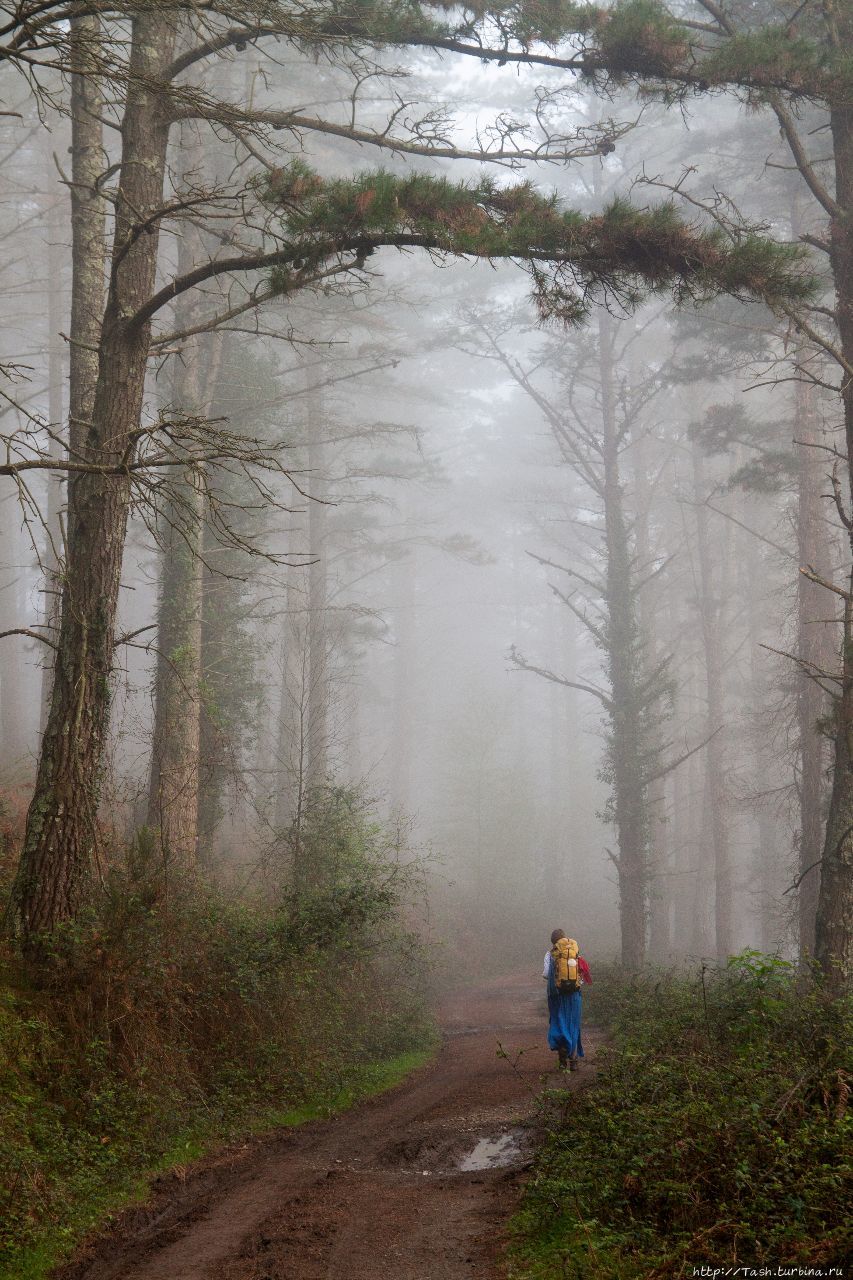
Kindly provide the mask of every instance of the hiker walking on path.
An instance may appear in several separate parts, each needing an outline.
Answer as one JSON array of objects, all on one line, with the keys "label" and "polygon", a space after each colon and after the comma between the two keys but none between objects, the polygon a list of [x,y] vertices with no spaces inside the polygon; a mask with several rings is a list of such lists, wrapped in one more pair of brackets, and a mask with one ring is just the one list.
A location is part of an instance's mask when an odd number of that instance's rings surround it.
[{"label": "hiker walking on path", "polygon": [[584,1057],[581,1035],[581,1017],[582,1007],[581,986],[592,981],[589,966],[579,954],[578,944],[574,939],[568,938],[562,929],[555,929],[551,936],[552,947],[544,956],[543,977],[547,983],[549,1017],[548,1040],[549,1049],[558,1053],[560,1069],[578,1070],[578,1060]]}]

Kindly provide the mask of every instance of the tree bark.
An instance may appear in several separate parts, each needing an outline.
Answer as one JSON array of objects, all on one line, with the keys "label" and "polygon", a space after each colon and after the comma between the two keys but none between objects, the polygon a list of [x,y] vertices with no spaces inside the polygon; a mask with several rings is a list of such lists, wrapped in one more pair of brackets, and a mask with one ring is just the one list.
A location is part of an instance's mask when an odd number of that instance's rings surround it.
[{"label": "tree bark", "polygon": [[402,555],[393,565],[393,603],[396,643],[393,664],[393,687],[391,717],[390,752],[391,771],[390,784],[390,797],[393,808],[402,813],[408,813],[411,799],[411,784],[413,735],[412,698],[417,662],[416,654],[417,632],[415,613],[417,590],[417,556],[414,552],[408,556]]},{"label": "tree bark", "polygon": [[723,665],[724,649],[721,624],[722,598],[716,599],[705,496],[704,462],[698,445],[694,442],[692,452],[699,572],[699,608],[703,643],[707,708],[706,735],[710,739],[705,750],[708,812],[713,855],[715,942],[717,958],[723,964],[734,949],[733,892],[731,854],[727,815],[727,793],[725,775]]},{"label": "tree bark", "polygon": [[[197,468],[174,467],[170,480],[171,496],[162,524],[163,548],[159,605],[155,709],[147,824],[157,831],[164,860],[191,870],[197,866],[199,851],[199,821],[202,671],[204,486]],[[219,372],[223,339],[221,334],[186,338],[173,369],[171,412],[202,418],[209,415]],[[183,126],[180,136],[180,157],[189,181],[196,180],[203,160],[196,130]],[[204,247],[202,234],[189,225],[180,237],[177,269],[180,276],[191,269]],[[192,327],[200,319],[196,298],[185,293],[175,308],[175,327],[178,331]]]},{"label": "tree bark", "polygon": [[[74,915],[82,898],[97,843],[98,805],[110,706],[117,606],[130,494],[128,476],[81,472],[69,488],[68,549],[53,690],[15,888],[15,901],[19,927],[27,943]],[[72,431],[82,458],[115,468],[133,454],[141,412],[150,336],[150,326],[134,324],[133,315],[152,294],[156,274],[159,222],[155,215],[162,203],[169,119],[155,82],[173,54],[175,35],[172,15],[155,11],[138,14],[132,22],[131,72],[122,127],[122,158],[115,212],[115,231],[111,273],[98,353],[98,372],[90,423],[72,418]]]},{"label": "tree bark", "polygon": [[[766,734],[762,733],[762,711],[768,700],[766,655],[763,650],[767,587],[765,566],[757,538],[742,530],[735,530],[735,555],[742,610],[747,622],[749,647],[749,689],[747,740],[752,739],[754,788],[757,794],[753,809],[754,832],[752,881],[758,927],[757,946],[766,953],[773,951],[779,940],[779,909],[782,903],[780,882],[783,843],[769,801],[772,782],[765,742]],[[742,494],[740,520],[748,521],[747,501]]]},{"label": "tree bark", "polygon": [[[827,794],[825,782],[828,759],[826,732],[831,713],[831,699],[819,682],[801,670],[797,677],[800,839],[798,863],[798,918],[800,958],[805,961],[814,954],[816,918]],[[795,383],[795,438],[799,441],[797,511],[798,561],[801,566],[813,566],[824,578],[831,574],[831,554],[824,497],[826,467],[819,450],[814,387],[805,382]],[[800,573],[798,581],[798,656],[813,670],[833,671],[837,665],[837,625],[828,620],[833,612],[833,600],[824,589]]]},{"label": "tree bark", "polygon": [[285,833],[294,826],[300,827],[304,800],[308,671],[306,610],[302,580],[305,571],[292,565],[287,568],[281,631],[281,683],[278,712],[277,735],[277,758],[279,770],[274,810],[275,827],[279,833]]},{"label": "tree bark", "polygon": [[[646,799],[648,827],[648,899],[649,921],[648,952],[653,961],[663,962],[668,956],[671,948],[671,880],[672,864],[667,807],[667,778],[661,777],[648,788]],[[632,446],[633,463],[634,515],[636,576],[644,578],[650,573],[653,562],[650,523],[652,496],[648,479],[646,451],[647,436],[641,429]],[[660,578],[656,578],[638,591],[637,614],[644,667],[651,670],[664,656],[658,629]]]},{"label": "tree bark", "polygon": [[[262,813],[269,802],[271,735],[267,717],[259,716],[254,655],[244,650],[247,598],[239,555],[224,547],[209,519],[204,520],[202,535],[202,606],[198,825],[200,864],[208,867],[215,862],[218,829],[226,813],[226,791],[230,782],[235,784],[233,794],[236,801],[245,727],[249,701],[254,705],[255,755],[249,766],[253,776],[251,803]],[[223,376],[222,367],[227,341],[224,334],[216,334],[212,340],[222,346],[210,361],[209,387],[227,386],[227,373]],[[211,403],[211,414],[218,417],[223,408],[215,395]],[[246,796],[246,787],[238,788]]]},{"label": "tree bark", "polygon": [[[26,725],[27,721],[23,663],[19,643],[6,643],[0,658],[0,740],[3,746],[0,761],[0,778],[5,785],[17,786],[23,783],[29,771],[26,760],[27,744]],[[25,606],[20,588],[20,566],[24,557],[20,530],[21,516],[18,494],[11,482],[5,482],[0,489],[9,491],[0,492],[0,540],[6,565],[3,575],[6,581],[0,584],[0,605],[13,618],[20,617]]]},{"label": "tree bark", "polygon": [[614,326],[608,316],[600,317],[598,353],[602,406],[602,449],[606,563],[607,648],[606,657],[612,701],[610,756],[613,779],[614,815],[618,841],[617,870],[619,887],[622,964],[633,970],[641,967],[645,956],[648,885],[647,847],[648,830],[643,773],[643,729],[640,693],[640,650],[629,532],[624,507],[624,493],[620,473],[620,444],[616,413],[616,393],[614,371]]},{"label": "tree bark", "polygon": [[[71,145],[70,207],[72,240],[72,270],[69,355],[68,446],[73,456],[79,456],[91,419],[98,368],[98,352],[105,295],[106,253],[106,204],[97,187],[106,165],[103,135],[104,96],[97,74],[91,74],[92,48],[100,33],[100,19],[95,16],[72,17],[69,26],[69,58],[72,69],[70,103]],[[55,429],[62,419],[62,358],[59,335],[61,323],[60,280],[58,245],[61,236],[60,203],[55,199],[50,210],[48,259],[50,264],[48,323],[49,329],[50,396],[49,415]],[[45,585],[48,596],[45,617],[57,628],[59,624],[61,607],[61,582],[57,575],[61,545],[60,513],[65,495],[61,478],[57,475],[50,478],[47,525],[51,541],[46,550]],[[54,654],[44,661],[40,726],[42,734],[46,726],[53,684]],[[74,478],[68,478],[69,492]]]},{"label": "tree bark", "polygon": [[[677,956],[694,958],[707,956],[711,948],[709,927],[711,886],[708,873],[712,861],[706,809],[706,763],[703,751],[695,751],[684,764],[671,774],[674,797],[673,808],[674,915],[673,922],[673,948]],[[707,728],[706,714],[694,715],[694,709],[700,708],[704,699],[704,663],[695,646],[689,646],[682,667],[678,690],[678,718],[686,724],[692,738],[701,742]],[[686,591],[678,601],[677,623],[684,635],[693,636],[696,622],[695,602]],[[685,542],[689,533],[685,526]]]},{"label": "tree bark", "polygon": [[[853,509],[853,221],[853,107],[836,105],[830,113],[836,177],[836,201],[842,211],[830,220],[830,257],[836,292],[836,312],[841,353],[846,365],[841,372],[841,394],[844,416],[848,485],[848,530],[850,546],[850,567],[844,604],[841,685],[834,711],[834,771],[815,916],[814,954],[828,988],[839,992],[849,985],[853,971],[853,625],[853,527],[849,512]],[[853,38],[853,12],[834,4],[828,11],[840,48],[848,49]]]},{"label": "tree bark", "polygon": [[307,511],[307,534],[309,566],[289,568],[281,647],[282,683],[278,729],[278,756],[282,771],[275,809],[276,828],[287,838],[293,884],[300,890],[311,883],[312,873],[304,840],[306,818],[312,804],[317,802],[329,780],[329,654],[327,580],[327,517],[323,410],[319,393],[312,381],[308,384],[305,451],[310,495]]},{"label": "tree bark", "polygon": [[[202,622],[202,572],[201,539],[203,516],[203,496],[199,478],[190,468],[172,478],[173,496],[165,519],[158,622],[158,650],[155,686],[155,712],[147,825],[156,830],[164,861],[193,869],[198,859],[198,818],[201,714],[200,693]],[[188,376],[175,378],[175,386],[183,395],[176,402],[190,411],[199,394],[201,353],[191,349]]]},{"label": "tree bark", "polygon": [[324,426],[321,400],[316,387],[311,386],[308,398],[308,463],[311,498],[308,511],[309,550],[311,561],[308,570],[308,654],[309,676],[307,716],[307,755],[305,781],[307,797],[314,797],[328,781],[329,759],[329,689],[327,593],[327,517],[325,463],[325,450],[322,439]]},{"label": "tree bark", "polygon": [[[64,363],[60,333],[63,312],[61,243],[63,220],[62,200],[55,197],[50,200],[47,221],[47,257],[49,278],[47,288],[48,416],[53,432],[59,434],[64,415],[63,397]],[[61,472],[49,474],[45,523],[46,540],[42,561],[44,602],[41,612],[47,626],[56,630],[59,618],[61,539],[61,514],[64,497],[64,484]],[[41,697],[39,728],[42,733],[46,722],[53,679],[53,649],[46,648],[42,660]],[[65,451],[52,439],[49,447],[51,456],[58,459]],[[52,164],[48,161],[48,187],[49,191]]]}]

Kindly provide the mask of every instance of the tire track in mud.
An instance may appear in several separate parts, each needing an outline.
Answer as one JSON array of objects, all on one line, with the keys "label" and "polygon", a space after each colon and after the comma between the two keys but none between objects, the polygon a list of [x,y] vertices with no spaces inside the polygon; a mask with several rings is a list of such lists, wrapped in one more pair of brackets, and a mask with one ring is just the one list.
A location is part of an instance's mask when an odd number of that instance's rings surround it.
[{"label": "tire track in mud", "polygon": [[[554,1084],[554,1058],[545,1045],[546,1016],[541,981],[524,975],[461,991],[445,1000],[439,1014],[445,1041],[436,1059],[394,1089],[332,1119],[281,1132],[203,1161],[182,1178],[175,1174],[158,1179],[148,1205],[122,1214],[113,1228],[57,1273],[58,1280],[330,1280],[344,1275],[349,1280],[498,1280],[505,1223],[516,1205],[530,1157],[536,1094],[547,1074]],[[585,1028],[586,1065],[577,1075],[557,1077],[565,1088],[575,1088],[591,1077],[597,1031]]]}]

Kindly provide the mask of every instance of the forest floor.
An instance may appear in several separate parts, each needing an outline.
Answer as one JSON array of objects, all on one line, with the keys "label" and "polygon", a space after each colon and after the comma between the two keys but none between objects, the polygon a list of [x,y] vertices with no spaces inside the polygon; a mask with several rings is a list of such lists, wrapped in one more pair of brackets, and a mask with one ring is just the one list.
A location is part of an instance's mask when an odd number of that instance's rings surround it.
[{"label": "forest floor", "polygon": [[349,1280],[462,1280],[495,1280],[503,1274],[501,1265],[506,1223],[516,1207],[530,1158],[536,1123],[536,1098],[546,1074],[551,1085],[573,1089],[592,1079],[596,1031],[586,1034],[587,1061],[577,1074],[557,1076],[545,1041],[546,1017],[541,980],[526,974],[466,989],[445,999],[438,1013],[444,1041],[436,1059],[392,1090],[335,1117],[257,1139],[157,1179],[148,1202],[121,1215],[108,1233],[91,1243],[56,1275],[63,1280],[324,1280],[343,1275]]}]

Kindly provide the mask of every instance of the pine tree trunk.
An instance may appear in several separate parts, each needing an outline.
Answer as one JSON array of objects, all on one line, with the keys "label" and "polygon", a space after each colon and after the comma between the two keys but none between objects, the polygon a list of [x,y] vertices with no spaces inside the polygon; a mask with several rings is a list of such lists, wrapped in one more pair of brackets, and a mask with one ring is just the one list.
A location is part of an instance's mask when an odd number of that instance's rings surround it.
[{"label": "pine tree trunk", "polygon": [[329,780],[329,653],[327,581],[327,521],[325,455],[322,434],[325,426],[319,393],[313,382],[308,384],[306,446],[309,493],[307,517],[308,566],[289,569],[285,617],[282,630],[282,685],[278,732],[278,755],[283,774],[276,802],[276,827],[281,833],[289,835],[292,880],[298,890],[308,886],[312,878],[304,838],[306,816],[312,803],[317,803]]},{"label": "pine tree trunk", "polygon": [[[830,698],[818,682],[802,672],[798,674],[797,694],[800,829],[798,906],[799,948],[803,961],[813,955],[825,813],[825,777],[827,762],[825,727],[831,713]],[[819,450],[815,406],[815,390],[809,383],[795,383],[795,436],[799,443],[797,521],[799,566],[811,566],[827,578],[831,571],[831,551],[827,526],[828,513],[824,497],[826,465]],[[798,654],[811,670],[833,671],[837,664],[837,628],[827,620],[833,611],[833,602],[825,590],[800,573],[798,581]]]},{"label": "pine tree trunk", "polygon": [[[172,496],[162,527],[164,540],[158,620],[158,647],[148,824],[158,832],[164,859],[190,869],[196,867],[199,855],[199,810],[201,766],[204,560],[202,550],[204,523],[204,485],[197,469],[176,467],[171,480]],[[223,336],[193,337],[185,341],[173,381],[173,411],[202,418],[211,412],[210,391],[217,383]],[[180,245],[178,271],[183,272],[192,266],[199,237],[185,234]],[[176,328],[188,327],[198,319],[196,307],[189,303],[176,309]],[[195,172],[196,157],[191,151],[191,172]]]},{"label": "pine tree trunk", "polygon": [[[74,340],[68,345],[69,415],[68,444],[73,456],[80,456],[91,419],[98,372],[98,350],[105,297],[106,250],[106,204],[97,187],[107,163],[103,142],[104,97],[98,77],[89,73],[93,46],[100,33],[100,19],[95,16],[72,17],[69,27],[69,58],[72,69],[70,112],[71,134],[71,166],[70,203],[72,238],[72,270],[70,331]],[[54,545],[47,548],[47,618],[56,628],[59,624],[61,607],[61,584],[56,575],[60,546],[59,513],[64,495],[59,477],[50,479],[48,527]],[[59,300],[57,294],[60,275],[57,262],[52,264],[49,288],[50,417],[55,426],[62,418],[61,371]],[[53,653],[44,666],[40,727],[43,734],[46,726],[53,683]],[[58,200],[51,208],[50,234],[57,247],[61,234]],[[67,482],[69,495],[75,479],[72,475]]]},{"label": "pine tree trunk", "polygon": [[614,328],[608,317],[599,319],[599,368],[602,397],[603,446],[602,451],[606,557],[607,661],[612,700],[610,753],[613,779],[614,813],[618,841],[617,870],[619,888],[622,964],[632,970],[642,967],[645,955],[648,886],[647,859],[648,828],[642,767],[643,739],[639,686],[639,642],[629,534],[624,508],[624,495],[620,473],[620,442],[616,417],[615,382],[613,362]]},{"label": "pine tree trunk", "polygon": [[[191,469],[172,477],[173,495],[164,525],[164,543],[158,619],[158,653],[155,689],[155,712],[148,814],[148,825],[157,832],[164,860],[191,869],[198,859],[198,829],[202,599],[202,573],[201,538],[203,515],[203,497],[199,478]],[[181,402],[192,413],[192,395],[198,392],[198,377],[180,378],[184,395]],[[201,356],[197,351],[190,354],[197,371]]]},{"label": "pine tree trunk", "polygon": [[104,96],[98,75],[87,74],[91,53],[86,50],[99,38],[100,26],[98,17],[80,17],[71,19],[70,30],[72,66],[80,65],[80,73],[71,77],[72,185],[71,190],[72,254],[71,332],[75,339],[69,349],[69,436],[71,447],[75,450],[85,445],[91,419],[99,371],[99,346],[105,302],[107,254],[106,225],[106,205],[98,186],[108,162],[103,137]]},{"label": "pine tree trunk", "polygon": [[[199,815],[201,772],[204,569],[202,549],[205,515],[203,478],[197,469],[177,466],[173,469],[169,507],[162,522],[163,548],[158,619],[158,650],[155,683],[155,710],[147,824],[158,832],[164,860],[195,869],[199,856]],[[222,333],[185,338],[173,367],[171,411],[201,420],[210,416],[224,348]],[[176,145],[176,159],[181,165],[186,186],[197,184],[205,162],[197,126],[182,124]],[[177,275],[188,274],[210,248],[198,226],[186,223],[178,243]],[[183,294],[175,308],[175,328],[178,332],[193,327],[204,318],[197,293]]]},{"label": "pine tree trunk", "polygon": [[[0,654],[0,761],[0,777],[4,785],[20,786],[28,773],[26,757],[27,743],[26,725],[27,721],[23,665],[20,646],[16,643],[7,643]],[[10,480],[8,490],[0,495],[0,543],[8,566],[19,566],[24,556],[20,532],[21,514],[18,493]],[[13,567],[8,576],[12,579],[0,586],[0,605],[10,618],[20,618],[25,607],[17,568]],[[6,489],[5,479],[1,489]]]},{"label": "pine tree trunk", "polygon": [[[835,706],[833,783],[821,867],[821,873],[815,917],[815,956],[830,990],[840,991],[848,987],[853,976],[853,521],[849,533],[851,564],[844,604],[841,690]],[[831,220],[831,262],[836,292],[836,312],[841,352],[846,363],[841,375],[848,477],[848,512],[853,511],[853,378],[848,370],[853,369],[853,106],[835,107],[830,116],[836,170],[836,199],[843,212]],[[833,7],[833,19],[843,48],[849,48],[853,37],[853,17],[848,8]]]},{"label": "pine tree trunk", "polygon": [[[748,625],[750,693],[748,712],[750,720],[748,735],[754,739],[753,764],[757,797],[754,807],[753,881],[758,923],[758,947],[765,952],[773,951],[778,939],[779,910],[781,906],[779,876],[782,865],[782,841],[768,801],[771,782],[761,724],[761,712],[767,701],[766,662],[761,655],[764,639],[766,580],[765,567],[760,554],[760,545],[753,535],[738,531],[736,557],[743,612]],[[749,513],[745,509],[739,518],[746,522]]]},{"label": "pine tree trunk", "polygon": [[707,735],[710,739],[705,749],[708,814],[713,854],[715,941],[717,958],[723,964],[732,953],[734,944],[733,919],[733,887],[725,776],[723,665],[724,650],[721,625],[722,600],[716,600],[707,512],[703,460],[698,445],[694,444],[692,450],[699,568],[700,614],[704,653],[707,705]]},{"label": "pine tree trunk", "polygon": [[416,649],[417,631],[415,619],[417,560],[415,553],[398,558],[393,568],[393,603],[396,645],[393,662],[393,684],[391,722],[390,759],[391,763],[390,796],[393,808],[400,812],[408,812],[410,804],[412,757],[412,698],[414,677],[416,669]]},{"label": "pine tree trunk", "polygon": [[[73,916],[81,901],[96,845],[98,805],[110,706],[117,606],[130,494],[127,474],[79,473],[69,490],[68,549],[53,689],[15,889],[19,927],[26,942]],[[112,271],[99,348],[98,374],[89,426],[72,417],[72,432],[79,441],[80,456],[101,466],[118,467],[132,455],[141,412],[150,335],[149,325],[135,325],[131,318],[153,291],[157,262],[158,220],[150,221],[147,234],[137,234],[139,218],[148,218],[161,206],[169,122],[160,96],[150,84],[170,58],[175,43],[171,16],[152,11],[135,17],[132,28],[131,75],[122,127],[123,149],[116,214]],[[88,270],[92,263],[75,262],[75,269]]]},{"label": "pine tree trunk", "polygon": [[[702,752],[694,752],[684,764],[671,775],[674,793],[674,858],[675,868],[673,946],[678,957],[706,956],[710,948],[708,936],[708,898],[707,869],[710,857],[705,807],[706,769]],[[679,701],[693,737],[700,742],[707,726],[705,718],[697,725],[688,710],[701,705],[704,693],[704,671],[699,654],[695,650],[687,654],[679,689]],[[694,602],[685,596],[681,603],[680,626],[684,634],[691,635],[695,626]]]},{"label": "pine tree trunk", "polygon": [[[63,327],[63,300],[61,294],[62,272],[62,254],[63,202],[55,197],[50,200],[47,222],[48,297],[47,303],[48,401],[48,416],[54,433],[59,436],[64,416],[63,396],[64,360],[60,332]],[[42,609],[45,624],[55,632],[59,621],[61,538],[60,515],[64,499],[63,477],[59,472],[49,475],[45,522],[46,544],[42,559],[44,603]],[[39,728],[42,733],[46,723],[53,680],[53,649],[46,649],[42,659],[42,668]],[[52,439],[49,446],[51,456],[58,459],[65,453],[56,439]]]},{"label": "pine tree trunk", "polygon": [[281,684],[279,700],[277,732],[277,759],[279,770],[274,810],[275,828],[280,833],[286,833],[294,824],[300,825],[304,792],[308,670],[306,610],[302,587],[303,569],[290,565],[287,570],[284,595],[285,606],[281,624]]},{"label": "pine tree trunk", "polygon": [[672,898],[673,904],[671,934],[673,951],[676,957],[682,958],[690,951],[692,920],[690,908],[690,890],[694,868],[695,844],[693,839],[692,820],[695,809],[695,798],[692,791],[694,762],[695,757],[691,757],[682,768],[676,771],[673,777],[673,814],[674,878]]},{"label": "pine tree trunk", "polygon": [[[235,671],[233,653],[240,641],[235,631],[235,619],[242,621],[246,604],[241,582],[228,574],[228,555],[223,556],[223,547],[209,519],[204,520],[202,535],[202,586],[201,675],[198,814],[200,863],[209,866],[215,861],[217,833],[226,811],[225,792],[229,781],[235,780],[239,763],[239,747],[229,713],[222,705],[223,696],[230,692],[235,681],[242,697],[247,694],[243,678],[251,679],[255,670],[248,671],[239,658],[240,666]],[[269,801],[270,734],[268,720],[264,717],[257,730],[257,759],[253,761],[255,781],[253,799],[259,813]],[[225,349],[225,334],[214,334],[212,341],[219,346],[209,364],[208,387],[217,388],[223,385],[221,364]],[[219,408],[215,392],[209,409],[217,417]]]},{"label": "pine tree trunk", "polygon": [[[649,955],[654,961],[664,961],[669,954],[671,946],[671,856],[667,815],[667,791],[666,778],[659,778],[649,787],[646,802],[648,819],[649,907]],[[646,457],[646,436],[641,430],[632,447],[633,473],[636,576],[646,577],[650,572],[653,561],[649,521],[652,497],[648,480]],[[638,596],[637,608],[643,663],[645,670],[653,669],[664,656],[658,632],[659,603],[656,579],[644,586]],[[647,741],[646,748],[657,745]]]},{"label": "pine tree trunk", "polygon": [[665,962],[671,953],[672,943],[672,901],[671,878],[673,867],[670,846],[666,779],[659,779],[649,793],[647,805],[650,823],[650,846],[652,853],[653,882],[650,888],[649,925],[649,955],[652,960],[661,963]]},{"label": "pine tree trunk", "polygon": [[325,428],[320,397],[316,388],[311,387],[308,398],[308,463],[311,498],[308,511],[309,549],[311,560],[308,570],[308,658],[309,672],[305,784],[307,797],[315,797],[328,780],[329,762],[329,673],[327,597],[327,509],[326,500],[325,455],[322,434]]}]

